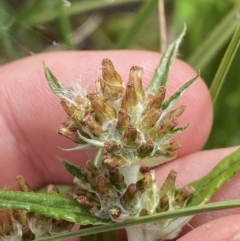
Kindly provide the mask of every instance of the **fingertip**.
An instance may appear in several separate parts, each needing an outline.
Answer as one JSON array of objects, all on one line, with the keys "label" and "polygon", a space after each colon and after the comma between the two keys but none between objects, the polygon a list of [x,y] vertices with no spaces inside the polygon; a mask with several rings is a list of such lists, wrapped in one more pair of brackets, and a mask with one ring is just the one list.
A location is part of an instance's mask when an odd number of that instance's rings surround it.
[{"label": "fingertip", "polygon": [[224,240],[232,241],[236,241],[240,239],[239,223],[240,215],[238,214],[239,215],[235,215],[219,218],[207,223],[200,226],[194,229],[190,232],[177,240],[180,241],[190,241],[195,240],[193,241],[211,240],[226,241]]}]

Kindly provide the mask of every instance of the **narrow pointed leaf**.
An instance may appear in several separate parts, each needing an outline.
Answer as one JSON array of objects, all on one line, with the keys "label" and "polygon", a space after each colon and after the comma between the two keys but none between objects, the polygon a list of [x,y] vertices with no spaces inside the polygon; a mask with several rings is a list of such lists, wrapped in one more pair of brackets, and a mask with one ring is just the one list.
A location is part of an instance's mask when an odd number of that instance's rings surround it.
[{"label": "narrow pointed leaf", "polygon": [[226,51],[218,69],[216,73],[210,88],[210,92],[212,96],[213,102],[215,104],[219,95],[221,89],[231,66],[235,56],[239,48],[240,44],[240,24],[239,24]]},{"label": "narrow pointed leaf", "polygon": [[167,86],[168,77],[171,69],[172,63],[177,54],[180,44],[186,31],[186,26],[184,25],[182,32],[178,38],[168,47],[166,51],[163,55],[159,65],[156,69],[155,72],[153,79],[148,88],[148,91],[154,94],[155,93],[157,92],[160,86]]},{"label": "narrow pointed leaf", "polygon": [[79,138],[80,138],[87,143],[93,146],[98,147],[104,147],[104,143],[96,140],[89,139],[85,137],[78,131],[77,133],[78,133]]},{"label": "narrow pointed leaf", "polygon": [[0,190],[0,208],[3,208],[19,210],[25,210],[29,212],[36,212],[49,217],[59,220],[59,219],[66,220],[71,222],[80,223],[85,225],[90,224],[95,224],[93,225],[102,224],[108,222],[108,221],[101,220],[94,216],[92,214],[86,207],[81,205],[75,200],[61,197],[60,195],[54,194],[35,193],[31,192],[26,192],[10,191]]},{"label": "narrow pointed leaf", "polygon": [[199,69],[203,70],[208,65],[210,65],[213,59],[221,50],[225,44],[226,44],[233,34],[236,28],[239,23],[240,17],[239,18],[240,6],[240,2],[238,1],[232,7],[228,12],[222,19],[210,32],[201,42],[193,52],[186,62],[196,69]]},{"label": "narrow pointed leaf", "polygon": [[63,97],[66,92],[66,89],[58,80],[47,66],[44,63],[44,69],[45,75],[48,81],[48,83],[51,89],[58,98],[59,98]]},{"label": "narrow pointed leaf", "polygon": [[162,110],[168,110],[172,108],[172,106],[174,106],[178,100],[182,97],[185,92],[193,83],[199,76],[199,73],[198,75],[189,81],[187,82],[167,100],[163,103],[162,108]]},{"label": "narrow pointed leaf", "polygon": [[81,171],[80,171],[79,167],[78,167],[71,163],[61,158],[59,158],[59,159],[64,166],[68,172],[70,172],[73,176],[79,178],[77,179],[85,180],[85,178]]},{"label": "narrow pointed leaf", "polygon": [[91,234],[109,231],[123,228],[136,225],[143,224],[147,224],[151,222],[155,222],[160,220],[167,219],[190,216],[202,213],[215,211],[240,207],[240,200],[232,200],[230,201],[226,201],[207,204],[197,206],[182,208],[176,210],[164,212],[156,214],[149,216],[140,217],[136,219],[132,219],[119,223],[114,223],[97,226],[81,230],[66,233],[44,238],[37,239],[36,241],[49,241],[62,239],[66,238],[83,236]]},{"label": "narrow pointed leaf", "polygon": [[187,185],[194,187],[195,191],[192,197],[187,204],[187,206],[193,206],[201,204],[208,201],[215,192],[224,184],[228,181],[236,174],[240,171],[240,148],[234,152],[226,157],[219,163],[215,166],[215,167],[211,172],[200,179],[193,182]]},{"label": "narrow pointed leaf", "polygon": [[90,144],[80,144],[82,145],[78,145],[74,147],[70,148],[64,148],[58,147],[62,150],[67,151],[74,151],[86,149],[91,149],[96,147]]},{"label": "narrow pointed leaf", "polygon": [[181,127],[176,128],[170,131],[169,132],[164,138],[164,139],[168,140],[174,136],[182,132],[188,128],[189,124],[188,125]]}]

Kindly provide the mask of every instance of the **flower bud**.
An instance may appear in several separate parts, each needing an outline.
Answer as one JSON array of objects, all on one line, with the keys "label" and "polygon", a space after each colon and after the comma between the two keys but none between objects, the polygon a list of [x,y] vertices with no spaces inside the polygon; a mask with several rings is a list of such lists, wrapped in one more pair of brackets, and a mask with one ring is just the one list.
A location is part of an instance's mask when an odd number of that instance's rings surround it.
[{"label": "flower bud", "polygon": [[59,190],[58,187],[54,186],[56,185],[51,184],[47,186],[47,193],[50,194],[59,194]]},{"label": "flower bud", "polygon": [[81,204],[89,208],[94,209],[94,211],[97,210],[101,209],[100,208],[100,204],[90,199],[85,196],[79,196],[76,200]]},{"label": "flower bud", "polygon": [[66,98],[62,98],[61,100],[61,104],[63,108],[68,115],[70,117],[74,119],[77,123],[81,122],[84,117],[84,112],[79,109],[75,102],[71,102],[67,99]]},{"label": "flower bud", "polygon": [[120,167],[126,164],[126,160],[123,157],[119,156],[114,156],[110,157],[106,158],[108,159],[103,160],[104,163],[108,165],[108,166],[113,168],[113,167],[115,168],[120,166]]},{"label": "flower bud", "polygon": [[131,202],[134,198],[138,190],[137,191],[137,187],[136,184],[132,183],[127,187],[127,188],[121,199],[124,204],[127,204]]},{"label": "flower bud", "polygon": [[142,82],[143,68],[138,66],[134,66],[130,69],[130,73],[129,80],[133,82],[134,84],[136,94],[139,102],[143,102],[145,98],[145,92],[142,86]]},{"label": "flower bud", "polygon": [[95,136],[99,137],[103,132],[102,128],[98,123],[93,117],[90,113],[88,114],[87,114],[83,120],[84,123],[87,127],[90,132]]},{"label": "flower bud", "polygon": [[150,131],[149,134],[151,137],[151,139],[155,140],[159,140],[175,127],[178,123],[177,119],[175,118],[173,118],[173,119],[164,123],[157,127],[153,127]]},{"label": "flower bud", "polygon": [[160,109],[162,104],[165,98],[166,90],[166,88],[164,87],[160,87],[157,93],[151,98],[150,99],[145,108],[144,112],[143,112],[145,115],[150,113],[158,109]]},{"label": "flower bud", "polygon": [[150,155],[154,148],[154,143],[153,141],[149,139],[150,140],[148,140],[139,147],[137,151],[138,152],[138,156],[141,158],[142,158],[146,157]]},{"label": "flower bud", "polygon": [[0,209],[0,234],[1,236],[10,235],[14,230],[13,224],[12,221],[12,211],[9,209]]},{"label": "flower bud", "polygon": [[138,145],[137,140],[136,142],[138,135],[138,131],[135,127],[134,125],[130,124],[128,124],[126,129],[123,134],[121,138],[122,144],[127,147],[131,147],[136,146]]},{"label": "flower bud", "polygon": [[149,213],[147,209],[143,208],[140,212],[139,214],[140,218],[141,216],[145,216],[149,215]]},{"label": "flower bud", "polygon": [[121,108],[119,111],[118,116],[117,126],[117,130],[118,130],[121,135],[125,129],[126,129],[128,124],[129,124],[131,119],[129,115],[125,110]]},{"label": "flower bud", "polygon": [[92,169],[91,169],[86,166],[84,167],[80,167],[80,170],[83,175],[86,179],[86,182],[85,182],[81,180],[75,180],[78,182],[76,183],[80,188],[83,187],[84,187],[85,183],[88,182],[92,188],[96,188],[96,183],[95,179],[96,177],[96,173],[94,173]]},{"label": "flower bud", "polygon": [[93,162],[94,161],[88,160],[86,163],[85,168],[86,166],[86,168],[89,172],[90,173],[93,175],[97,176],[102,174],[102,171],[98,168],[97,168]]},{"label": "flower bud", "polygon": [[117,189],[121,191],[122,190],[126,188],[126,185],[124,181],[124,176],[119,172],[118,168],[109,168],[110,181],[112,185],[114,185]]},{"label": "flower bud", "polygon": [[186,106],[180,106],[175,109],[169,112],[170,113],[166,115],[166,119],[173,119],[174,117],[176,118],[180,117],[185,110],[186,108]]},{"label": "flower bud", "polygon": [[162,196],[159,200],[159,202],[156,208],[156,212],[159,212],[157,213],[167,211],[169,208],[169,199],[167,195],[166,194]]},{"label": "flower bud", "polygon": [[162,196],[166,194],[169,196],[171,196],[175,194],[175,185],[177,173],[175,170],[171,170],[168,175],[163,185],[160,190],[160,196]]},{"label": "flower bud", "polygon": [[114,108],[109,106],[101,99],[96,95],[98,94],[93,93],[89,93],[87,96],[91,103],[95,113],[96,119],[96,120],[100,122],[101,124],[110,119],[115,118],[116,118],[116,112]]},{"label": "flower bud", "polygon": [[68,138],[77,143],[81,143],[82,141],[78,136],[77,132],[72,130],[68,128],[63,127],[59,127],[61,128],[58,128],[57,133],[58,131],[58,134],[62,135]]},{"label": "flower bud", "polygon": [[125,110],[126,112],[130,114],[130,115],[135,113],[136,111],[135,107],[137,106],[138,102],[137,94],[136,93],[135,89],[134,82],[130,80],[127,84],[125,92],[122,99],[122,103],[121,108]]},{"label": "flower bud", "polygon": [[101,195],[106,195],[108,193],[109,189],[109,184],[103,176],[97,176],[95,180],[96,182],[97,187],[96,188],[97,192]]},{"label": "flower bud", "polygon": [[172,142],[167,144],[162,145],[161,148],[162,151],[168,151],[173,152],[180,148],[181,146],[181,144],[177,141]]},{"label": "flower bud", "polygon": [[23,176],[19,176],[15,179],[17,179],[18,187],[20,191],[25,192],[30,192],[32,191],[29,186],[25,179],[24,180]]},{"label": "flower bud", "polygon": [[104,144],[104,148],[109,152],[114,153],[118,151],[120,147],[118,143],[115,141],[106,141]]},{"label": "flower bud", "polygon": [[152,182],[153,181],[150,173],[145,173],[144,176],[145,177],[137,181],[136,185],[137,189],[139,192],[143,192],[150,187],[150,186]]},{"label": "flower bud", "polygon": [[154,126],[159,119],[162,113],[163,112],[159,109],[154,111],[153,112],[148,114],[142,121],[140,124],[140,128],[144,130],[148,130]]},{"label": "flower bud", "polygon": [[180,193],[176,196],[175,201],[176,205],[180,207],[183,207],[187,200],[191,197],[194,192],[195,191],[193,187],[189,186],[185,186],[187,187],[184,187]]},{"label": "flower bud", "polygon": [[109,59],[103,59],[102,64],[102,78],[100,78],[100,84],[102,92],[105,98],[108,99],[113,100],[118,99],[122,96],[124,89],[121,76],[118,74],[113,65],[111,60]]}]

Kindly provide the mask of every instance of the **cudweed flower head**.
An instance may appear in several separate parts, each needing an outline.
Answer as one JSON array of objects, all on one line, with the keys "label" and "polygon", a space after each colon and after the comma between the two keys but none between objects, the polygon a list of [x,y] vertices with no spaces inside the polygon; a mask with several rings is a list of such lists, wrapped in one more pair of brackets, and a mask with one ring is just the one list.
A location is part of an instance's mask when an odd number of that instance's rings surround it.
[{"label": "cudweed flower head", "polygon": [[[96,216],[104,220],[110,219],[114,222],[121,222],[128,219],[169,211],[184,207],[194,191],[193,187],[187,186],[180,190],[175,187],[176,172],[171,171],[162,187],[157,187],[154,170],[141,173],[140,167],[150,167],[158,165],[174,158],[176,150],[181,147],[179,141],[171,141],[172,137],[186,129],[187,125],[183,127],[177,127],[178,119],[185,110],[185,106],[174,107],[175,103],[179,100],[189,86],[194,82],[197,77],[187,82],[174,94],[167,100],[165,100],[167,80],[171,64],[181,40],[183,33],[179,38],[170,48],[163,57],[162,61],[156,72],[154,80],[146,91],[142,87],[143,68],[139,66],[133,66],[130,70],[128,82],[126,86],[110,59],[102,59],[102,74],[96,81],[96,89],[92,93],[82,89],[76,92],[74,87],[66,88],[60,83],[49,69],[45,65],[45,74],[52,90],[58,97],[67,117],[57,132],[79,144],[75,149],[100,148],[96,158],[87,162],[85,166],[77,167],[66,161],[62,161],[67,170],[73,174],[76,187],[73,197],[82,205],[86,207]],[[146,235],[142,236],[141,240],[147,240],[175,237],[189,218],[172,219],[128,229],[129,237],[136,228],[141,229]]]},{"label": "cudweed flower head", "polygon": [[[0,209],[0,241],[28,241],[37,239],[41,237],[50,235],[61,232],[68,231],[73,227],[73,223],[63,220],[58,220],[51,218],[45,216],[38,213],[23,211],[25,210]],[[22,176],[18,176],[17,181],[20,192],[32,192],[27,182]],[[53,185],[49,185],[48,190],[48,194],[58,193],[58,189]],[[11,187],[6,187],[5,190],[11,191]]]},{"label": "cudweed flower head", "polygon": [[149,167],[158,165],[174,158],[176,150],[182,146],[177,142],[171,142],[172,137],[186,129],[187,125],[183,127],[177,127],[178,123],[178,119],[185,110],[186,106],[180,106],[175,109],[172,107],[189,86],[194,82],[195,78],[189,81],[167,100],[165,100],[166,89],[163,85],[155,92],[143,90],[142,84],[143,68],[134,65],[130,70],[129,79],[126,85],[123,82],[121,77],[115,69],[111,60],[107,59],[103,59],[102,64],[102,76],[96,82],[96,88],[95,92],[78,91],[77,96],[73,88],[65,88],[58,82],[49,69],[45,66],[45,72],[52,90],[56,93],[60,100],[61,105],[67,114],[67,119],[63,122],[63,126],[59,128],[58,132],[80,145],[75,149],[81,149],[95,147],[105,148],[106,154],[106,163],[116,167],[122,167],[139,165]]}]

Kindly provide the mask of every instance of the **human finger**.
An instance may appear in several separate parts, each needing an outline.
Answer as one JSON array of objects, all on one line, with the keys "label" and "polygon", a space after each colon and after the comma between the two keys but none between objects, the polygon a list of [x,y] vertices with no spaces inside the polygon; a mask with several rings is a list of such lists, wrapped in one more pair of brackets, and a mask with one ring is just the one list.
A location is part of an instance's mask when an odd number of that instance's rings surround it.
[{"label": "human finger", "polygon": [[204,224],[194,229],[190,232],[177,240],[180,241],[193,241],[191,240],[198,241],[206,240],[219,241],[235,241],[239,240],[240,236],[239,222],[240,216],[239,214],[220,218]]}]

